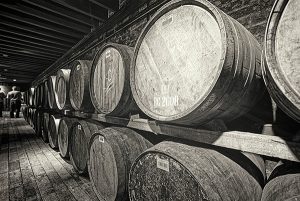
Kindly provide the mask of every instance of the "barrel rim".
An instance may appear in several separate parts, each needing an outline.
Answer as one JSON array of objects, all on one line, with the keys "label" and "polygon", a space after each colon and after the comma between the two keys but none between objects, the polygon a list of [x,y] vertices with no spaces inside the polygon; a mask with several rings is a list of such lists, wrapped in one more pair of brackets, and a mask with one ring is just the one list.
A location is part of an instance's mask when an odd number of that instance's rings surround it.
[{"label": "barrel rim", "polygon": [[[67,109],[67,103],[69,100],[69,78],[68,74],[69,75],[71,71],[70,69],[59,69],[57,72],[56,80],[55,85],[56,97],[55,95],[56,102],[58,109],[63,110],[63,109]],[[64,98],[62,103],[59,102],[59,96],[62,95],[57,93],[60,80],[64,80],[63,81],[65,84],[64,89],[65,87],[65,94],[63,94]]]},{"label": "barrel rim", "polygon": [[218,79],[215,79],[213,83],[210,87],[206,92],[204,96],[202,97],[192,106],[178,114],[167,116],[163,116],[151,111],[141,102],[137,93],[137,90],[135,86],[135,63],[137,58],[138,52],[144,37],[148,32],[153,24],[162,16],[166,13],[183,5],[192,5],[199,6],[202,8],[206,8],[207,10],[212,16],[216,21],[220,29],[222,44],[221,59],[218,67],[218,71],[217,78],[221,75],[223,65],[225,61],[227,49],[227,45],[225,41],[227,40],[227,34],[225,30],[225,24],[221,15],[221,11],[220,11],[211,3],[207,1],[203,0],[174,0],[167,3],[162,7],[152,16],[143,29],[141,33],[138,38],[135,48],[134,55],[132,59],[130,70],[130,84],[132,93],[135,101],[138,106],[144,113],[150,117],[159,121],[176,121],[181,119],[187,116],[198,108],[206,99],[213,90],[216,84]]},{"label": "barrel rim", "polygon": [[[90,156],[92,144],[97,140],[97,136],[103,136],[105,139],[105,136],[99,131],[101,130],[94,132],[91,137],[89,143],[88,153]],[[91,183],[95,193],[96,193],[97,197],[100,198],[104,199],[102,195],[100,194],[96,188],[96,185],[95,187],[93,180],[94,182],[92,175],[91,176],[91,172],[90,170],[88,171],[91,182],[92,181]],[[116,168],[115,169],[115,173],[117,173],[116,175],[118,175],[118,173],[117,166],[113,150],[111,146],[107,143],[112,151],[113,159],[114,159],[113,161]],[[90,158],[89,156],[88,165],[88,170],[90,167]],[[119,181],[118,182],[119,178],[118,177],[114,178],[117,180],[117,185]],[[115,200],[117,196],[117,193],[114,197]],[[106,128],[111,128],[109,127],[108,127]],[[104,128],[102,129],[107,129],[105,128]]]},{"label": "barrel rim", "polygon": [[[89,88],[90,93],[91,101],[96,111],[101,114],[110,114],[115,112],[119,108],[117,103],[115,108],[111,111],[106,113],[102,111],[101,110],[98,106],[96,99],[94,95],[94,84],[93,80],[95,69],[97,65],[99,59],[103,52],[104,51],[108,48],[110,48],[110,47],[115,49],[120,53],[121,57],[125,57],[125,54],[120,47],[126,47],[130,49],[132,49],[132,47],[120,44],[109,42],[110,43],[106,43],[103,45],[101,47],[97,52],[94,57],[93,60],[91,67],[90,78]],[[129,93],[130,91],[130,86],[127,90],[126,83],[130,84],[130,75],[128,75],[128,73],[130,74],[130,63],[132,62],[129,62],[129,66],[127,67],[124,59],[122,59],[122,61],[124,69],[124,84],[120,98],[119,103],[121,99],[125,101],[123,102],[128,102],[131,93]],[[128,72],[127,73],[126,68],[129,68]]]},{"label": "barrel rim", "polygon": [[[293,104],[300,112],[300,105],[298,100],[300,99],[300,94],[293,88],[288,80],[282,75],[280,66],[277,59],[275,48],[275,42],[276,32],[279,22],[284,11],[289,1],[287,0],[277,0],[274,4],[268,19],[264,40],[264,51],[266,64],[262,65],[263,72],[263,76],[265,83],[271,78],[277,89],[279,89],[281,93],[284,91],[290,93],[282,93],[287,97],[286,100]],[[285,110],[289,110],[287,107]],[[272,95],[273,93],[269,90]]]},{"label": "barrel rim", "polygon": [[[71,84],[69,89],[70,91],[69,96],[71,105],[74,110],[80,110],[82,107],[82,105],[85,93],[84,90],[84,86],[81,88],[83,88],[83,92],[80,98],[81,99],[80,108],[74,101],[73,93],[71,93],[71,91],[73,88]],[[75,68],[79,65],[80,65],[82,69],[85,69],[81,66],[88,65],[84,63],[87,63],[83,61],[86,61],[84,60],[76,60],[72,65],[70,75],[69,82],[72,83],[75,71]],[[84,78],[83,80],[85,81]]]}]

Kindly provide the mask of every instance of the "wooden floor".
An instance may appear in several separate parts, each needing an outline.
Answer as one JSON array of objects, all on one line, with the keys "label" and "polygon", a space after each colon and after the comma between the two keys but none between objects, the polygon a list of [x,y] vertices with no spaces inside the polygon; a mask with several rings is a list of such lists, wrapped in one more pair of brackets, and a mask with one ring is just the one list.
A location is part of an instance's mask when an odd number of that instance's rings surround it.
[{"label": "wooden floor", "polygon": [[91,186],[90,181],[87,177],[78,176],[69,162],[62,159],[57,151],[50,148],[48,144],[43,142],[40,137],[36,136],[33,129],[27,124],[23,118],[15,119],[9,119],[6,113],[4,118],[0,118],[0,135],[2,138],[0,141],[1,146],[0,157],[0,201],[13,200],[47,200],[52,201],[59,200],[63,201],[82,200],[86,201],[91,200],[98,200]]}]

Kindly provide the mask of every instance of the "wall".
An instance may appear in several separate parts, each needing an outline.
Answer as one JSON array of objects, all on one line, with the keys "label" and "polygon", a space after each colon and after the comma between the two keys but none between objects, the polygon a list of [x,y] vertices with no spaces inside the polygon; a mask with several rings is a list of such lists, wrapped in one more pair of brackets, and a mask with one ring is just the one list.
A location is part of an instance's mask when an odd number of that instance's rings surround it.
[{"label": "wall", "polygon": [[[83,59],[92,60],[96,53],[105,42],[113,42],[123,44],[134,47],[139,35],[150,18],[160,6],[169,0],[142,0],[136,1],[132,0],[125,9],[127,9],[127,14],[120,14],[118,18],[118,12],[108,20],[107,25],[102,28],[103,30],[97,30],[90,34],[89,40],[85,39],[84,43],[76,47],[53,65],[49,70],[40,75],[34,83],[35,84],[47,78],[48,76],[56,73],[57,69],[62,68],[67,66],[77,59]],[[268,17],[275,0],[211,0],[209,1],[230,16],[237,20],[249,30],[256,38],[262,44]],[[134,11],[129,6],[133,7],[132,4],[137,4],[138,1],[140,4]]]}]

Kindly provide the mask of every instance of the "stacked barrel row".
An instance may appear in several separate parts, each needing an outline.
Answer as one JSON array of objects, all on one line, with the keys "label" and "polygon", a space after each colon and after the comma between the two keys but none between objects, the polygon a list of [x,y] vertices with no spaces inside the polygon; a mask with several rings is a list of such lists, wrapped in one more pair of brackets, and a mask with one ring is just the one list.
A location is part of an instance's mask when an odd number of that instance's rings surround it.
[{"label": "stacked barrel row", "polygon": [[[299,22],[300,17],[294,17],[297,13],[294,8],[300,8],[296,0],[278,0],[274,7],[269,22],[265,42],[264,56],[261,55],[261,47],[252,34],[236,21],[205,0],[194,0],[190,1],[176,0],[168,3],[158,10],[145,27],[138,39],[134,49],[123,45],[111,43],[103,45],[97,53],[93,61],[77,60],[65,69],[60,69],[57,74],[48,78],[46,94],[42,92],[45,88],[37,86],[35,104],[43,106],[43,97],[47,96],[49,109],[71,110],[123,117],[142,112],[153,119],[167,123],[197,126],[218,118],[226,122],[237,118],[251,110],[264,92],[263,78],[274,101],[290,116],[299,122],[299,79],[299,44],[285,41],[297,41],[297,31],[288,33],[286,27],[293,30]],[[279,187],[270,182],[264,191],[265,179],[264,161],[258,156],[247,153],[210,147],[189,142],[181,142],[170,140],[157,143],[149,143],[153,138],[146,138],[144,134],[127,128],[107,127],[91,120],[83,120],[44,113],[41,132],[47,132],[43,138],[48,138],[51,147],[59,149],[62,157],[69,157],[78,173],[84,174],[88,172],[96,193],[100,200],[175,200],[261,200],[274,200],[270,194]]]}]

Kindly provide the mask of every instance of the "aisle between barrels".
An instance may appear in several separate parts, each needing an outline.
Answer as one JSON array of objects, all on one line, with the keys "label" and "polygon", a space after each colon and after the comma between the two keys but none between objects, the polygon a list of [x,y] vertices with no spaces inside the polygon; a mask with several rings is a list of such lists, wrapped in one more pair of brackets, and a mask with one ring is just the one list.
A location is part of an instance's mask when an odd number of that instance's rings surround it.
[{"label": "aisle between barrels", "polygon": [[93,190],[89,179],[76,174],[71,164],[61,158],[58,152],[50,148],[48,144],[44,143],[40,137],[36,135],[34,131],[23,118],[11,119],[6,115],[2,118],[0,118],[0,135],[2,139],[0,153],[0,201],[13,200],[70,200],[98,200]]}]

